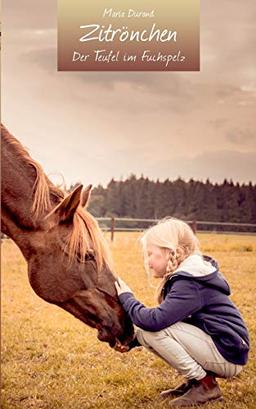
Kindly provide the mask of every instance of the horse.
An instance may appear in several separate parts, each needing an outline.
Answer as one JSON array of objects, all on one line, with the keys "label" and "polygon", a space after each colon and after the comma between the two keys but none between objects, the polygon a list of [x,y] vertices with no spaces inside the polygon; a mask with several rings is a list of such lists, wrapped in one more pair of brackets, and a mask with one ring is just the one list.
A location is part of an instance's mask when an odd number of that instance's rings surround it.
[{"label": "horse", "polygon": [[70,313],[75,317],[98,331],[98,340],[108,342],[110,346],[122,352],[129,349],[128,345],[134,339],[134,331],[132,323],[120,304],[114,285],[116,279],[113,269],[109,248],[96,220],[86,209],[90,197],[91,185],[84,189],[82,185],[77,186],[70,194],[66,194],[49,180],[39,163],[32,159],[28,152],[18,140],[1,123],[2,149],[2,195],[1,230],[15,242],[20,249],[28,265],[28,276],[30,284],[37,295],[47,302],[54,304]]}]

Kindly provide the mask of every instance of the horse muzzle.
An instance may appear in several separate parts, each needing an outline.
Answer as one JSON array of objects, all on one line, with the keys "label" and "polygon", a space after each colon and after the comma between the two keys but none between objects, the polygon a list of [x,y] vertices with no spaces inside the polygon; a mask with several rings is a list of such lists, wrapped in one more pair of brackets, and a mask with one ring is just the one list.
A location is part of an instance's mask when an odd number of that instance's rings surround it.
[{"label": "horse muzzle", "polygon": [[100,341],[104,342],[108,342],[110,347],[117,351],[122,353],[124,352],[128,352],[130,348],[129,349],[129,345],[123,344],[121,342],[118,338],[114,337],[113,338],[113,334],[109,333],[110,332],[103,328],[99,329],[98,328],[98,333],[97,337]]}]

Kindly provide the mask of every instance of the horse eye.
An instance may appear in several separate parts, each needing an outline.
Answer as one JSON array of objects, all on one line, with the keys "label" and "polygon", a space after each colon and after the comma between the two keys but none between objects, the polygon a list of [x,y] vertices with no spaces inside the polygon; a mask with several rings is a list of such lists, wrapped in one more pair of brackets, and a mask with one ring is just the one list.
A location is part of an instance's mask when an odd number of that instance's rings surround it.
[{"label": "horse eye", "polygon": [[91,260],[95,260],[95,253],[93,249],[89,249],[86,254],[85,259],[87,261]]}]

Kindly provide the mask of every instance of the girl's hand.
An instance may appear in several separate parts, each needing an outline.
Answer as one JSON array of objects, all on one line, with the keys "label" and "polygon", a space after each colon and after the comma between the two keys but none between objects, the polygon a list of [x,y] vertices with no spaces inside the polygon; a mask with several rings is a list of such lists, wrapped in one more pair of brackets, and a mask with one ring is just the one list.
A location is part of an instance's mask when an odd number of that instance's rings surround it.
[{"label": "girl's hand", "polygon": [[116,282],[115,280],[115,285],[117,292],[118,296],[124,293],[132,293],[132,291],[126,283],[120,278],[118,278]]}]

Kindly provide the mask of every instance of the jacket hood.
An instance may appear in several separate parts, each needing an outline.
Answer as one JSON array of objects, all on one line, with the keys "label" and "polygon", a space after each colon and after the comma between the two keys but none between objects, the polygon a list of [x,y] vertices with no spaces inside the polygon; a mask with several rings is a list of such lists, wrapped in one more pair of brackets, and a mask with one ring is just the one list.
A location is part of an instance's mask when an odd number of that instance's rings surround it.
[{"label": "jacket hood", "polygon": [[225,294],[230,295],[230,288],[227,282],[223,276],[219,271],[218,265],[216,261],[210,257],[203,255],[193,254],[185,259],[173,273],[169,280],[182,276],[195,279],[200,282],[204,285],[209,287],[213,287],[217,289]]}]

